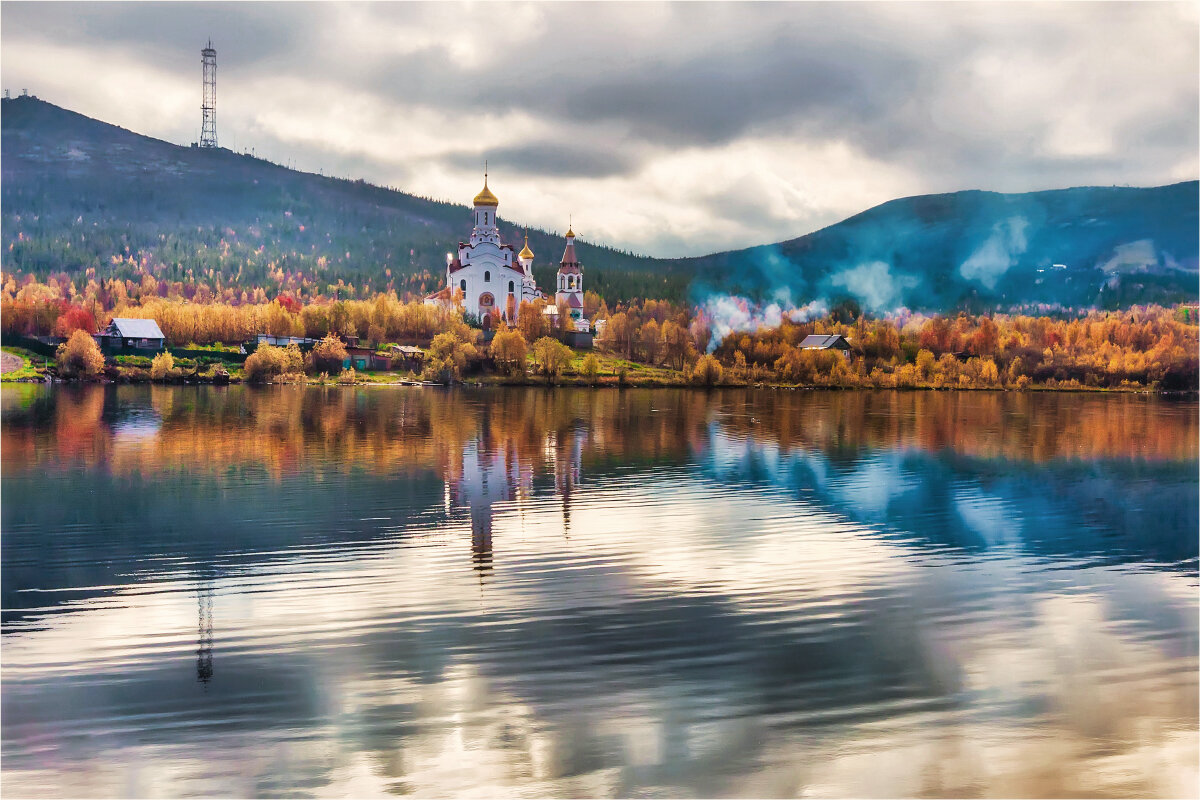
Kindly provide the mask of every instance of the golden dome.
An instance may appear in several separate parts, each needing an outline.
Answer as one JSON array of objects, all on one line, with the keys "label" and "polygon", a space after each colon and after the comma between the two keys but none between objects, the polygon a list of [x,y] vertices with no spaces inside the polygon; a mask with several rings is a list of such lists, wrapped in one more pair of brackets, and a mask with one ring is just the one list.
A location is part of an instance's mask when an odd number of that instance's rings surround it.
[{"label": "golden dome", "polygon": [[568,231],[566,234],[566,238],[570,238],[571,239],[575,238],[575,235],[572,227],[569,227]]},{"label": "golden dome", "polygon": [[528,236],[526,232],[525,239],[525,243],[523,248],[518,255],[518,258],[523,260],[527,259],[531,259],[534,257],[534,253],[530,249],[528,245]]},{"label": "golden dome", "polygon": [[498,206],[498,199],[488,188],[486,174],[485,177],[485,184],[481,192],[475,196],[473,203],[474,207],[485,206]]}]

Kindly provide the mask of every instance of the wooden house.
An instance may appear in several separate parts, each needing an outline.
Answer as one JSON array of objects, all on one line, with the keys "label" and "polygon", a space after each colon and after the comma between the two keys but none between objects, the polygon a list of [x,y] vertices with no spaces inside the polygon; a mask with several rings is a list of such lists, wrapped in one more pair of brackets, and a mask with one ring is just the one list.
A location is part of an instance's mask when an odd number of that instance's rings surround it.
[{"label": "wooden house", "polygon": [[851,350],[851,345],[845,337],[839,334],[813,334],[808,336],[800,343],[799,347],[804,350],[833,350],[848,358]]},{"label": "wooden house", "polygon": [[165,349],[166,343],[165,336],[154,319],[128,318],[114,318],[104,330],[93,336],[103,351],[121,353],[129,352],[141,354],[156,353]]}]

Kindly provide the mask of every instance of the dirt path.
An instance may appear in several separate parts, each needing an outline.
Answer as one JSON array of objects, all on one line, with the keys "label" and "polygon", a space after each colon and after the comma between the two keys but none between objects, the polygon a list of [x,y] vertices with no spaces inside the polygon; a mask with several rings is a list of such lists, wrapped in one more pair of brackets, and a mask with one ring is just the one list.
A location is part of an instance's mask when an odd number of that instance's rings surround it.
[{"label": "dirt path", "polygon": [[18,370],[22,368],[24,364],[24,360],[15,355],[5,352],[0,352],[0,373],[6,373]]}]

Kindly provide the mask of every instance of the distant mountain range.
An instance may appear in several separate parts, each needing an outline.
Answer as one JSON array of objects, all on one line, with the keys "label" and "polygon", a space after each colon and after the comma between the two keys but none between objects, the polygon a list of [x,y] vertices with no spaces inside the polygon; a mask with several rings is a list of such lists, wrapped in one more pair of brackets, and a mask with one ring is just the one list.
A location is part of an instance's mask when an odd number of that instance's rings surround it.
[{"label": "distant mountain range", "polygon": [[903,305],[915,309],[949,310],[961,308],[980,310],[1038,304],[1113,307],[1152,302],[1169,303],[1198,299],[1200,245],[1200,183],[1192,181],[1154,188],[1086,187],[1018,194],[968,191],[893,200],[811,234],[785,242],[679,261],[683,269],[695,275],[692,293],[729,292],[768,298],[784,288],[797,303],[819,297],[831,302],[851,296],[868,309],[883,310]]},{"label": "distant mountain range", "polygon": [[[440,288],[445,254],[469,233],[469,209],[365,183],[303,173],[232,151],[183,147],[136,134],[27,96],[1,101],[0,220],[4,271],[46,277],[53,275],[139,278],[147,273],[167,281],[202,280],[216,287],[262,287],[270,297],[281,291],[361,296],[388,288],[418,292]],[[974,191],[896,199],[809,235],[784,242],[695,258],[654,259],[582,242],[578,246],[589,285],[612,303],[640,296],[699,301],[715,292],[802,303],[819,299],[831,305],[850,298],[866,309],[980,310],[1038,304],[1113,307],[1149,302],[1172,303],[1197,298],[1200,278],[1200,187],[1195,181],[1155,188],[1088,187],[1012,195]],[[539,284],[550,286],[563,243],[556,234],[530,229]],[[518,245],[524,230],[502,219],[502,236]]]}]

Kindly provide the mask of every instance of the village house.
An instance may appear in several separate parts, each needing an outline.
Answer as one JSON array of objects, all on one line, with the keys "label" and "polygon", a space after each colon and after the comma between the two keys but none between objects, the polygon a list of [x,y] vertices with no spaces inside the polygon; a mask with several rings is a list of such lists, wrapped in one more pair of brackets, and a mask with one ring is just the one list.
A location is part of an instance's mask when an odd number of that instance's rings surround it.
[{"label": "village house", "polygon": [[848,358],[851,350],[851,345],[845,337],[839,334],[813,334],[806,336],[799,346],[804,350],[832,350],[838,352],[844,357]]},{"label": "village house", "polygon": [[104,352],[122,352],[131,351],[139,353],[157,353],[165,348],[166,340],[155,319],[127,318],[114,318],[104,330],[94,335],[94,339]]}]

